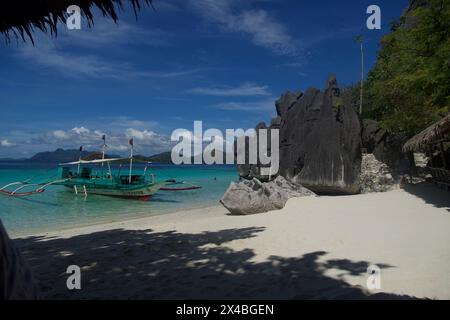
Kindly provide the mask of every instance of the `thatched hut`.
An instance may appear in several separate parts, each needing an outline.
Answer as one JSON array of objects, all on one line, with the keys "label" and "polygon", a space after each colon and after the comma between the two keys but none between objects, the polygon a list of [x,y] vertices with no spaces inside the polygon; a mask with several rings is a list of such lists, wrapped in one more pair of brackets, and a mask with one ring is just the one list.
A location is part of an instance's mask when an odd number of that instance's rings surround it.
[{"label": "thatched hut", "polygon": [[450,141],[450,114],[421,132],[406,142],[402,150],[406,152],[411,151],[423,151],[431,145],[435,144],[439,144]]},{"label": "thatched hut", "polygon": [[0,34],[4,35],[9,42],[11,35],[26,41],[27,37],[33,43],[33,39],[32,32],[36,29],[56,35],[58,22],[66,23],[65,22],[68,15],[66,10],[71,5],[77,5],[80,9],[81,13],[85,18],[89,26],[93,26],[93,8],[97,7],[104,16],[109,17],[115,22],[118,20],[117,9],[122,10],[124,2],[131,3],[135,13],[142,8],[143,4],[152,5],[152,0],[54,0],[34,0],[25,2],[21,1],[8,1],[2,4],[2,8],[0,11]]},{"label": "thatched hut", "polygon": [[[448,151],[446,154],[446,146],[450,141],[450,113],[447,116],[424,130],[406,142],[403,148],[403,152],[416,152],[425,151],[430,157],[430,164],[427,168],[430,173],[432,174],[435,181],[450,186],[450,161],[448,155]],[[440,160],[438,165],[434,159],[435,151],[437,151],[440,156]]]}]

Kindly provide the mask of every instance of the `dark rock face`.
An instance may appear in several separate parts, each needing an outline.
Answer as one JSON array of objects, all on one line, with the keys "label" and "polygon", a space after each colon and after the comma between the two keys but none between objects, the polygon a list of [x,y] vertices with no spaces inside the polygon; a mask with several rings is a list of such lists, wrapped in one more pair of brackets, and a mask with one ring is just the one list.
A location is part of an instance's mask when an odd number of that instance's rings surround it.
[{"label": "dark rock face", "polygon": [[409,162],[407,157],[402,151],[402,147],[407,140],[405,136],[393,134],[382,128],[380,126],[377,121],[367,119],[363,121],[362,139],[363,147],[367,153],[372,153],[376,158],[379,161],[386,164],[390,169],[395,177],[406,172],[409,166]]},{"label": "dark rock face", "polygon": [[363,122],[362,127],[363,125],[362,132],[362,147],[364,152],[367,153],[373,153],[374,150],[377,144],[376,137],[377,132],[379,132],[380,128],[378,122],[374,120],[368,119],[364,119]]},{"label": "dark rock face", "polygon": [[325,92],[312,88],[308,89],[305,93],[283,117],[280,132],[280,174],[288,179],[299,183],[316,193],[347,194],[359,193],[359,178],[361,163],[361,144],[359,119],[353,108],[344,105],[336,79],[333,75],[328,80]]},{"label": "dark rock face", "polygon": [[[329,78],[324,92],[314,88],[308,89],[304,94],[287,92],[276,102],[278,117],[272,120],[271,128],[280,128],[280,167],[279,174],[289,180],[302,185],[316,193],[329,194],[353,194],[359,192],[359,179],[361,163],[361,140],[359,119],[352,107],[344,105],[336,79],[333,75]],[[241,177],[249,179],[256,178],[261,179],[268,178],[258,176],[258,165],[254,166],[240,166]],[[262,127],[261,123],[258,127]]]},{"label": "dark rock face", "polygon": [[280,98],[280,99],[275,102],[277,113],[279,117],[282,117],[286,115],[289,110],[293,107],[302,96],[304,94],[301,92],[294,92],[286,91]]}]

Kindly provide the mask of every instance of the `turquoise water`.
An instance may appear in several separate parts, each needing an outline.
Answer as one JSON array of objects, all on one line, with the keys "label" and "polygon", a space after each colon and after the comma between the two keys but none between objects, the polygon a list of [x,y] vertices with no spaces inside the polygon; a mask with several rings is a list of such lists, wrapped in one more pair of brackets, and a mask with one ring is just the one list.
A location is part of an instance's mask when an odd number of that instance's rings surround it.
[{"label": "turquoise water", "polygon": [[[236,168],[232,166],[184,166],[154,165],[149,171],[155,174],[157,180],[165,180],[172,178],[202,186],[202,189],[189,191],[171,192],[159,191],[151,200],[147,202],[94,195],[89,195],[86,199],[83,194],[76,196],[73,191],[64,187],[56,186],[49,186],[44,193],[23,198],[0,196],[0,217],[9,232],[14,235],[29,234],[37,232],[44,232],[57,229],[141,217],[164,214],[182,210],[200,208],[216,205],[231,182],[238,179]],[[57,178],[57,168],[53,165],[34,165],[0,164],[0,186],[16,181],[22,181],[33,177],[32,182],[38,183]],[[135,168],[137,172],[143,168]]]}]

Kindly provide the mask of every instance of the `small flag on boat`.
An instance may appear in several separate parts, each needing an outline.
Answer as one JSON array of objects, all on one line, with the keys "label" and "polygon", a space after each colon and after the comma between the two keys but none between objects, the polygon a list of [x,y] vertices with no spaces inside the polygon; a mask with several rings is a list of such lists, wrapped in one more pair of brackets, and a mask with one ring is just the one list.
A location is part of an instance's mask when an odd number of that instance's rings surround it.
[{"label": "small flag on boat", "polygon": [[106,135],[102,135],[102,140],[106,142]]},{"label": "small flag on boat", "polygon": [[82,152],[83,151],[83,147],[81,146],[80,145],[79,152]]},{"label": "small flag on boat", "polygon": [[129,140],[129,144],[132,146],[134,146],[134,143],[133,138]]}]

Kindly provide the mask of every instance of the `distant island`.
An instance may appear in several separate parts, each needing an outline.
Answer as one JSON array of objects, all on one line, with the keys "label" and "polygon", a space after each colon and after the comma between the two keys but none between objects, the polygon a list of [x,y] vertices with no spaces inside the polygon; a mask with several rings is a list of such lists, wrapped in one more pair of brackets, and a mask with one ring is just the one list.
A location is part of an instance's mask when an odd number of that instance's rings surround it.
[{"label": "distant island", "polygon": [[[61,148],[54,151],[39,152],[30,158],[20,159],[4,158],[0,159],[0,163],[62,163],[76,161],[79,159],[80,153],[79,149],[71,149],[65,150]],[[172,163],[171,158],[171,152],[165,152],[147,157],[142,155],[136,155],[133,157],[134,161],[139,162],[148,162],[170,164]],[[83,160],[93,160],[102,158],[102,152],[96,152],[82,151],[81,156]],[[106,154],[104,158],[121,158],[121,155],[110,154]]]}]

